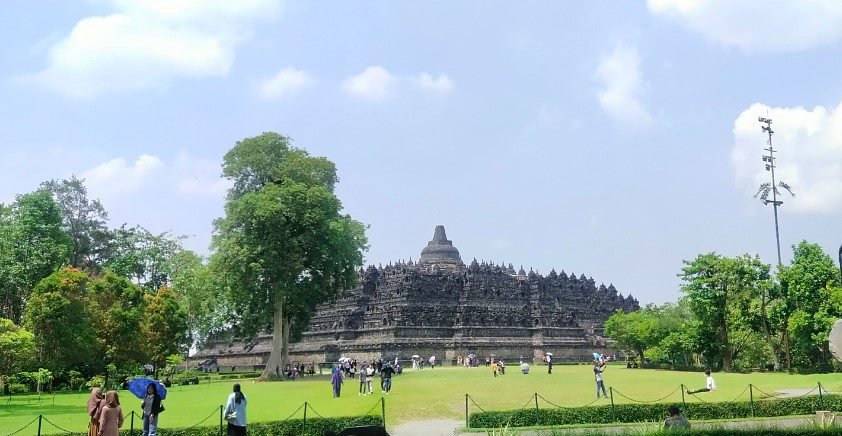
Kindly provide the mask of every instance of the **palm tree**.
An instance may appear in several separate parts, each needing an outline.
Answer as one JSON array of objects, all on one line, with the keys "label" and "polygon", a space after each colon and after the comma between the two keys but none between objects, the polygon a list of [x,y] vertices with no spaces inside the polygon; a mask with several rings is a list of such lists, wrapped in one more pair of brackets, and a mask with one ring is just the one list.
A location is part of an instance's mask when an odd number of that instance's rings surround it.
[{"label": "palm tree", "polygon": [[[772,187],[771,183],[767,182],[760,185],[758,190],[754,197],[755,198],[760,198],[766,205],[771,201],[767,199],[769,195],[772,191]],[[774,197],[781,195],[781,191],[777,189],[779,187],[787,191],[791,196],[795,196],[791,188],[786,182],[780,181],[774,189]]]}]

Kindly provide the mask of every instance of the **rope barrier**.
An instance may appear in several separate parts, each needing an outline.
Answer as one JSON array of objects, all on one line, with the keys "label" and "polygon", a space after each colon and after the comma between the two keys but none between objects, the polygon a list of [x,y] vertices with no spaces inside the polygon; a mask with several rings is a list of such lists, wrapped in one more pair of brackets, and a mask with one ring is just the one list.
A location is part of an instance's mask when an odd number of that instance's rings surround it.
[{"label": "rope barrier", "polygon": [[304,407],[304,403],[301,403],[303,404],[290,415],[286,418],[281,421],[286,421],[291,419],[294,416]]},{"label": "rope barrier", "polygon": [[676,393],[680,389],[676,387],[676,389],[664,396],[658,399],[649,401],[639,400],[634,399],[627,396],[623,394],[616,389],[613,389],[613,392],[616,393],[622,397],[633,402],[645,404],[648,404],[660,402]]},{"label": "rope barrier", "polygon": [[740,398],[748,391],[749,387],[747,386],[733,401],[735,402]]},{"label": "rope barrier", "polygon": [[478,408],[481,412],[486,412],[486,410],[485,410],[475,402],[473,398],[469,395],[468,397],[473,405]]},{"label": "rope barrier", "polygon": [[12,436],[24,430],[34,423],[39,419],[37,417],[31,421],[27,424],[21,428],[11,433],[9,433],[3,436]]},{"label": "rope barrier", "polygon": [[323,416],[316,411],[312,406],[308,405],[308,411],[312,412],[314,414],[318,417],[320,418],[324,418],[324,416]]},{"label": "rope barrier", "polygon": [[57,429],[66,433],[72,433],[72,432],[61,427],[60,427],[51,421],[45,416],[42,419]]},{"label": "rope barrier", "polygon": [[368,415],[373,411],[379,406],[381,405],[381,401],[377,401],[373,406],[372,408],[367,411],[364,415]]},{"label": "rope barrier", "polygon": [[196,427],[200,425],[212,417],[217,415],[218,414],[220,409],[219,408],[215,408],[213,412],[205,418],[197,423],[191,426],[186,428],[187,429],[191,429]]},{"label": "rope barrier", "polygon": [[756,386],[752,386],[754,390],[759,392],[765,396],[762,398],[760,398],[760,400],[764,400],[770,398],[775,398],[778,396],[769,393],[761,389]]}]

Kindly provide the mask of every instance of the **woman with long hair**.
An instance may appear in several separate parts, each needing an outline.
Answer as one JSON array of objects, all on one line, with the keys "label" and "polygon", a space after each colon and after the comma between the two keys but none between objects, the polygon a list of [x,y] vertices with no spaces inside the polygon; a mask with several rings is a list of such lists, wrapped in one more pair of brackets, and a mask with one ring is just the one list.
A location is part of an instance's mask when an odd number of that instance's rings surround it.
[{"label": "woman with long hair", "polygon": [[240,384],[233,384],[233,391],[228,397],[224,415],[228,422],[227,429],[227,436],[246,436],[246,410],[247,400],[244,394],[242,393]]},{"label": "woman with long hair", "polygon": [[87,403],[87,410],[90,417],[88,436],[97,436],[99,432],[99,419],[104,397],[101,388],[97,387],[94,387],[91,392],[90,396]]},{"label": "woman with long hair", "polygon": [[113,391],[109,391],[105,396],[104,405],[100,414],[98,436],[119,436],[119,428],[123,425],[124,419],[117,392]]},{"label": "woman with long hair", "polygon": [[158,422],[158,416],[164,409],[161,403],[161,398],[154,383],[147,384],[146,395],[141,403],[143,428],[142,436],[157,436]]}]

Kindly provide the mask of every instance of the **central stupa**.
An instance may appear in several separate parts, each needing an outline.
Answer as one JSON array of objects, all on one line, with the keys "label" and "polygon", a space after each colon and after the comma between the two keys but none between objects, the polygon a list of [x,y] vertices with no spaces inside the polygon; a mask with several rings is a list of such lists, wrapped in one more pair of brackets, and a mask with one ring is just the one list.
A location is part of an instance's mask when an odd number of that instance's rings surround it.
[{"label": "central stupa", "polygon": [[431,266],[455,270],[464,266],[457,248],[453,246],[452,241],[448,240],[446,234],[445,229],[443,225],[437,225],[435,229],[433,238],[421,252],[420,263]]}]

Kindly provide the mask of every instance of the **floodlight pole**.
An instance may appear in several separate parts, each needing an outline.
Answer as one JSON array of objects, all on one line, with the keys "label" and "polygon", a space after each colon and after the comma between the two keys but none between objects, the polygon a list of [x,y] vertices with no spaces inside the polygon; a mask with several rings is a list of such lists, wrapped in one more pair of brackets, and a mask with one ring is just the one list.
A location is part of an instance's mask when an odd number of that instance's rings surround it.
[{"label": "floodlight pole", "polygon": [[769,148],[763,149],[770,154],[763,156],[767,171],[771,171],[771,177],[772,181],[771,188],[773,197],[772,201],[764,200],[764,204],[772,204],[773,206],[775,223],[776,241],[778,265],[782,264],[781,256],[779,230],[778,212],[778,208],[783,202],[777,200],[777,190],[775,176],[775,151],[772,144],[772,136],[774,132],[771,127],[772,119],[761,117],[757,120],[762,124],[766,124],[761,129],[768,134],[768,142]]}]

